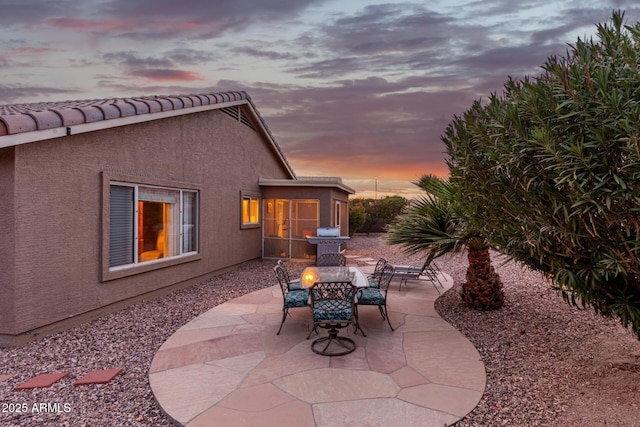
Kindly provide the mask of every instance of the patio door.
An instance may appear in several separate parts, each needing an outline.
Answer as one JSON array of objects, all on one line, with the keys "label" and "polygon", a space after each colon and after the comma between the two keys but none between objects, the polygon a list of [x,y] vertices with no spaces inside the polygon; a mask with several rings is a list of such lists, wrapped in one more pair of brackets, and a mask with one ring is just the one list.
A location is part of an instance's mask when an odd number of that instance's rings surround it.
[{"label": "patio door", "polygon": [[264,258],[305,259],[315,258],[315,247],[307,242],[306,237],[314,235],[319,223],[319,200],[281,199],[263,199],[263,254]]}]

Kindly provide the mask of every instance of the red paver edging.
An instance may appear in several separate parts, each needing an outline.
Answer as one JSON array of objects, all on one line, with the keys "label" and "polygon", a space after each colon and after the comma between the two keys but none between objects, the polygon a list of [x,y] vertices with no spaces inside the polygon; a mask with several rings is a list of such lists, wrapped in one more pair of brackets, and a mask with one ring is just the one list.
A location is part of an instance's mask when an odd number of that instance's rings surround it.
[{"label": "red paver edging", "polygon": [[88,373],[74,383],[74,386],[94,384],[105,384],[109,382],[119,374],[122,372],[123,368],[118,368],[114,369],[93,371]]},{"label": "red paver edging", "polygon": [[38,388],[44,388],[49,387],[62,378],[68,375],[68,372],[64,372],[60,373],[46,374],[41,374],[36,376],[21,384],[15,387],[14,390],[20,390]]}]

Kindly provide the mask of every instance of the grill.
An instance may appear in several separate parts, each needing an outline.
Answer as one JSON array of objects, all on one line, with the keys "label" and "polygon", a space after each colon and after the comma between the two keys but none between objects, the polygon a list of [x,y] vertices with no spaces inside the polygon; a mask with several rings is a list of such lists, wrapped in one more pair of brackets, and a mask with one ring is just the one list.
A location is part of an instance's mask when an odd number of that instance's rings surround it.
[{"label": "grill", "polygon": [[309,243],[317,245],[317,256],[326,253],[339,253],[341,245],[351,239],[347,236],[340,236],[340,231],[339,227],[319,227],[316,232],[316,236],[306,237]]}]

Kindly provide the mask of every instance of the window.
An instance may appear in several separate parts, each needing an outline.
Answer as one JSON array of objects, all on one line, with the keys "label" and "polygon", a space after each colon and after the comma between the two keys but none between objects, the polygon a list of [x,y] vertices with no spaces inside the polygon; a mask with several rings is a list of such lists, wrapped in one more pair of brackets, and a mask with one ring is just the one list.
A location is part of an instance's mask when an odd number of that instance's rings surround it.
[{"label": "window", "polygon": [[254,195],[242,194],[242,226],[245,227],[260,226],[260,199],[258,195]]},{"label": "window", "polygon": [[337,200],[335,201],[334,220],[334,226],[340,228],[341,226],[341,202]]},{"label": "window", "polygon": [[191,190],[111,182],[109,186],[109,268],[132,266],[156,260],[179,257],[197,252],[198,191]]}]

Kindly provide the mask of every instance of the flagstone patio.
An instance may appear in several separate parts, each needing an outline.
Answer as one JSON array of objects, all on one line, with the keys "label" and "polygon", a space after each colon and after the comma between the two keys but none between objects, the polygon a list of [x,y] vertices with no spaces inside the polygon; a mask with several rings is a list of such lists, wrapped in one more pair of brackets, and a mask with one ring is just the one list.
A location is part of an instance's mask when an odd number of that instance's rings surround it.
[{"label": "flagstone patio", "polygon": [[[439,294],[428,281],[411,281],[399,291],[396,279],[387,295],[390,320],[396,331],[391,331],[376,307],[361,307],[359,311],[360,323],[367,336],[349,334],[357,343],[357,350],[345,356],[327,357],[313,353],[310,347],[312,339],[305,340],[309,330],[310,313],[308,308],[292,309],[280,335],[276,335],[282,315],[282,295],[278,285],[231,300],[208,311],[181,328],[164,343],[153,359],[149,375],[152,390],[163,411],[176,422],[189,427],[218,425],[231,426],[336,426],[348,425],[369,426],[442,426],[456,422],[476,406],[484,392],[486,379],[484,366],[476,349],[464,336],[438,316],[432,304]],[[443,273],[440,277],[446,288],[452,286],[452,278]]]}]

